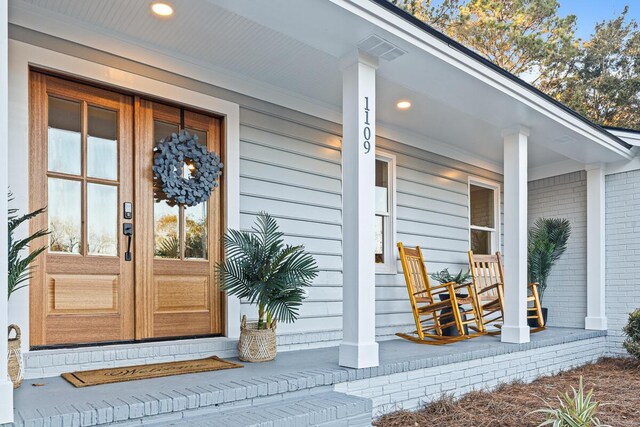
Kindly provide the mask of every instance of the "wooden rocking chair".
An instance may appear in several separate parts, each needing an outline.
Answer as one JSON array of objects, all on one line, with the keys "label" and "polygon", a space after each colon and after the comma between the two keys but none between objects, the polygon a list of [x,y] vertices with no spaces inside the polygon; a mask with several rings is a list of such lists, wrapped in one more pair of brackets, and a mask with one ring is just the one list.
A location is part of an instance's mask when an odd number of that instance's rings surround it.
[{"label": "wooden rocking chair", "polygon": [[[495,255],[476,255],[469,251],[470,270],[474,287],[474,299],[477,305],[476,309],[481,320],[481,330],[486,333],[492,335],[500,334],[500,329],[504,321],[504,271],[500,252],[496,252]],[[536,319],[538,327],[532,328],[530,332],[537,332],[545,328],[538,291],[538,285],[534,283],[528,283],[529,293],[526,304],[532,303],[531,310],[536,311],[534,315],[527,315],[527,319]],[[487,328],[492,327],[496,329]]]},{"label": "wooden rocking chair", "polygon": [[[461,285],[451,282],[435,286],[431,286],[420,247],[410,248],[405,248],[402,243],[397,243],[416,327],[416,331],[410,334],[396,333],[399,337],[423,344],[429,344],[438,345],[450,343],[478,336],[482,328],[473,298],[473,287],[471,283]],[[444,336],[444,330],[453,327],[457,330],[458,336]],[[476,332],[470,335],[464,331],[466,325]],[[466,297],[460,297],[459,292],[465,288],[468,293]],[[460,306],[464,304],[472,308],[467,311],[461,311]],[[468,314],[471,319],[465,319]]]}]

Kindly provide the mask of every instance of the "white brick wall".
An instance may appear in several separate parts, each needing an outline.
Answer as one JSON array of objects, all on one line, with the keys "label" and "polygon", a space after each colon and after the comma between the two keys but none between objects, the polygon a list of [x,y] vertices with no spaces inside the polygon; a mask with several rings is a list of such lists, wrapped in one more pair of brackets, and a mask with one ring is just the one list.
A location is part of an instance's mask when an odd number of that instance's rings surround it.
[{"label": "white brick wall", "polygon": [[537,218],[544,217],[568,218],[571,222],[572,228],[572,234],[569,240],[567,251],[554,267],[548,281],[548,286],[544,296],[543,306],[550,308],[548,322],[550,326],[584,328],[584,319],[586,315],[586,174],[583,170],[572,173],[529,182],[528,217],[529,227]]},{"label": "white brick wall", "polygon": [[[236,357],[237,341],[221,337],[172,341],[166,341],[71,348],[32,351],[24,353],[25,371],[25,377],[29,379],[56,376],[66,372],[114,367],[187,360],[208,357],[214,354],[220,357]],[[278,334],[278,352],[308,349],[338,345],[342,337],[342,331],[320,331],[315,333],[299,334]]]},{"label": "white brick wall", "polygon": [[626,323],[628,314],[636,308],[640,308],[640,170],[606,176],[606,312],[608,320],[608,352],[615,354],[624,354],[626,350],[620,345],[624,339],[622,328]]},{"label": "white brick wall", "polygon": [[595,361],[606,353],[606,337],[598,337],[590,339],[538,348],[449,364],[336,384],[333,388],[339,392],[361,397],[371,398],[373,402],[373,415],[378,416],[400,409],[412,410],[440,397],[444,393],[459,396],[474,390],[492,389],[503,383],[519,380],[529,382],[541,376],[554,374]]}]

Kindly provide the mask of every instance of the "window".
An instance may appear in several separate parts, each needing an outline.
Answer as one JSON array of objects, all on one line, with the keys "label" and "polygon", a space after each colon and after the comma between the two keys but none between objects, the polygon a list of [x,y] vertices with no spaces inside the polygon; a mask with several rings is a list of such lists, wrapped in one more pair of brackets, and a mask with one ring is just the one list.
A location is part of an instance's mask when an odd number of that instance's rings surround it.
[{"label": "window", "polygon": [[499,184],[476,180],[470,180],[469,187],[469,206],[470,228],[470,247],[474,254],[491,254],[498,250],[499,246]]},{"label": "window", "polygon": [[397,273],[396,258],[394,249],[395,239],[395,155],[378,152],[376,157],[375,176],[375,259],[377,273]]}]

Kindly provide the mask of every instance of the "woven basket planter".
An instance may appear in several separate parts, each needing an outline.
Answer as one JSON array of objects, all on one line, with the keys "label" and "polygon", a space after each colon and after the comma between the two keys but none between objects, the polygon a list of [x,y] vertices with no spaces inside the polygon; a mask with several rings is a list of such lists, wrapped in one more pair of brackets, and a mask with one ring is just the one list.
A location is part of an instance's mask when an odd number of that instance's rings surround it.
[{"label": "woven basket planter", "polygon": [[[21,332],[19,327],[12,323],[8,328],[8,372],[14,388],[15,389],[19,388],[23,381],[23,369],[21,349]],[[12,331],[15,332],[15,337],[11,338]]]},{"label": "woven basket planter", "polygon": [[263,362],[273,360],[276,356],[277,352],[276,321],[273,322],[271,328],[265,329],[257,329],[257,322],[247,323],[246,316],[242,316],[241,332],[238,344],[238,356],[240,360],[248,362]]}]

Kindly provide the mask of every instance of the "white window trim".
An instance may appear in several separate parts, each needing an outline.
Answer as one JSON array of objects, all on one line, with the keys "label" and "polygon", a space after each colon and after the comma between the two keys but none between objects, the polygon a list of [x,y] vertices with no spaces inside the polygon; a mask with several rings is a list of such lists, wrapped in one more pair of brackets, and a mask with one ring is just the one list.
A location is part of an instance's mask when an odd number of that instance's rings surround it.
[{"label": "white window trim", "polygon": [[[494,233],[491,240],[491,245],[490,254],[500,250],[501,246],[500,237],[501,239],[501,214],[500,209],[501,184],[498,182],[478,177],[468,177],[468,184],[468,235],[469,249],[471,249],[471,230],[490,231]],[[471,185],[494,190],[494,210],[495,228],[475,226],[471,225],[471,189]]]},{"label": "white window trim", "polygon": [[388,196],[389,216],[387,220],[388,228],[388,232],[385,236],[384,249],[386,257],[384,263],[375,263],[376,274],[397,274],[396,241],[396,156],[388,151],[376,149],[376,160],[385,161],[388,165],[389,181],[388,188]]}]

